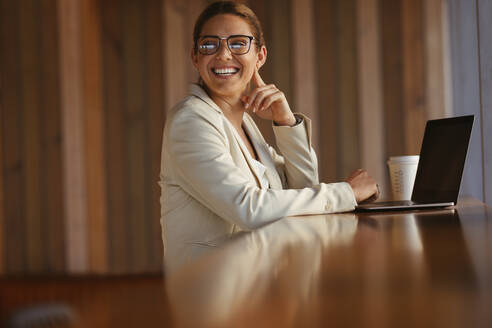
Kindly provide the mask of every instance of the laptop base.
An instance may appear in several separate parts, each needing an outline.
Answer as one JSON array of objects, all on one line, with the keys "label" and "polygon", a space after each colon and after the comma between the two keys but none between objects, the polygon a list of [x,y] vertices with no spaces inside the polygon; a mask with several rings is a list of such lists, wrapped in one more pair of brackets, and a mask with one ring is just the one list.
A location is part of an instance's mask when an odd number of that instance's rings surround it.
[{"label": "laptop base", "polygon": [[424,209],[437,208],[453,206],[456,204],[453,202],[427,203],[419,203],[411,201],[386,201],[384,202],[378,202],[362,204],[356,206],[356,211],[373,211],[406,210]]}]

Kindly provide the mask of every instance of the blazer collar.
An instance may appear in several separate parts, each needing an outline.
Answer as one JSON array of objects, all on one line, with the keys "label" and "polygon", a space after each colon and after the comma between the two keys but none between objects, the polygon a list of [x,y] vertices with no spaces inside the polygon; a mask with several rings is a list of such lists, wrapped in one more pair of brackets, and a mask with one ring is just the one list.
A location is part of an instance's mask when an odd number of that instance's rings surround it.
[{"label": "blazer collar", "polygon": [[189,90],[189,94],[190,94],[197,97],[209,105],[210,107],[214,109],[218,112],[222,114],[222,111],[218,106],[209,96],[206,92],[199,84],[194,83],[190,85]]}]

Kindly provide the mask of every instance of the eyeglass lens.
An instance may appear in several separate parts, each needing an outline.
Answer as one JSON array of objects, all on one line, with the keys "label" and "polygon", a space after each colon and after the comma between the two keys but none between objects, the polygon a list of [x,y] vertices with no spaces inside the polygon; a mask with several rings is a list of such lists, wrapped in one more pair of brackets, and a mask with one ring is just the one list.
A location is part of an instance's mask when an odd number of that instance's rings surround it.
[{"label": "eyeglass lens", "polygon": [[[249,50],[251,41],[249,37],[245,36],[232,36],[227,39],[227,44],[230,51],[234,54],[238,54],[238,55],[247,53]],[[202,38],[199,42],[198,47],[200,53],[206,55],[210,55],[215,53],[219,50],[221,41],[222,40],[218,37],[211,36]]]}]

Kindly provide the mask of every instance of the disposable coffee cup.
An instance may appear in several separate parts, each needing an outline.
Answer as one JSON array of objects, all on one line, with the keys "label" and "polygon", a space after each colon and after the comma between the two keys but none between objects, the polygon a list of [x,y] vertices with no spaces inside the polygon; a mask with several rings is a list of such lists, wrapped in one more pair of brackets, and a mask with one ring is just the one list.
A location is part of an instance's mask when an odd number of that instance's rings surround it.
[{"label": "disposable coffee cup", "polygon": [[391,156],[387,162],[389,168],[390,178],[392,190],[393,200],[410,200],[412,193],[419,159],[419,155],[413,155],[411,156]]}]

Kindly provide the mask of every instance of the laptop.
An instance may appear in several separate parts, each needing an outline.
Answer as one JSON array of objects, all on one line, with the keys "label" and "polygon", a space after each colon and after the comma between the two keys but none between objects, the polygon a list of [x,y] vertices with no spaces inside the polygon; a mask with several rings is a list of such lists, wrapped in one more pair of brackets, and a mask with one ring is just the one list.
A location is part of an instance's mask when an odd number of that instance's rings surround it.
[{"label": "laptop", "polygon": [[444,207],[456,205],[458,196],[467,152],[474,119],[474,115],[456,117],[433,120],[429,120],[426,125],[412,195],[410,201],[386,201],[360,204],[356,207],[356,211],[371,211],[417,209]]}]

